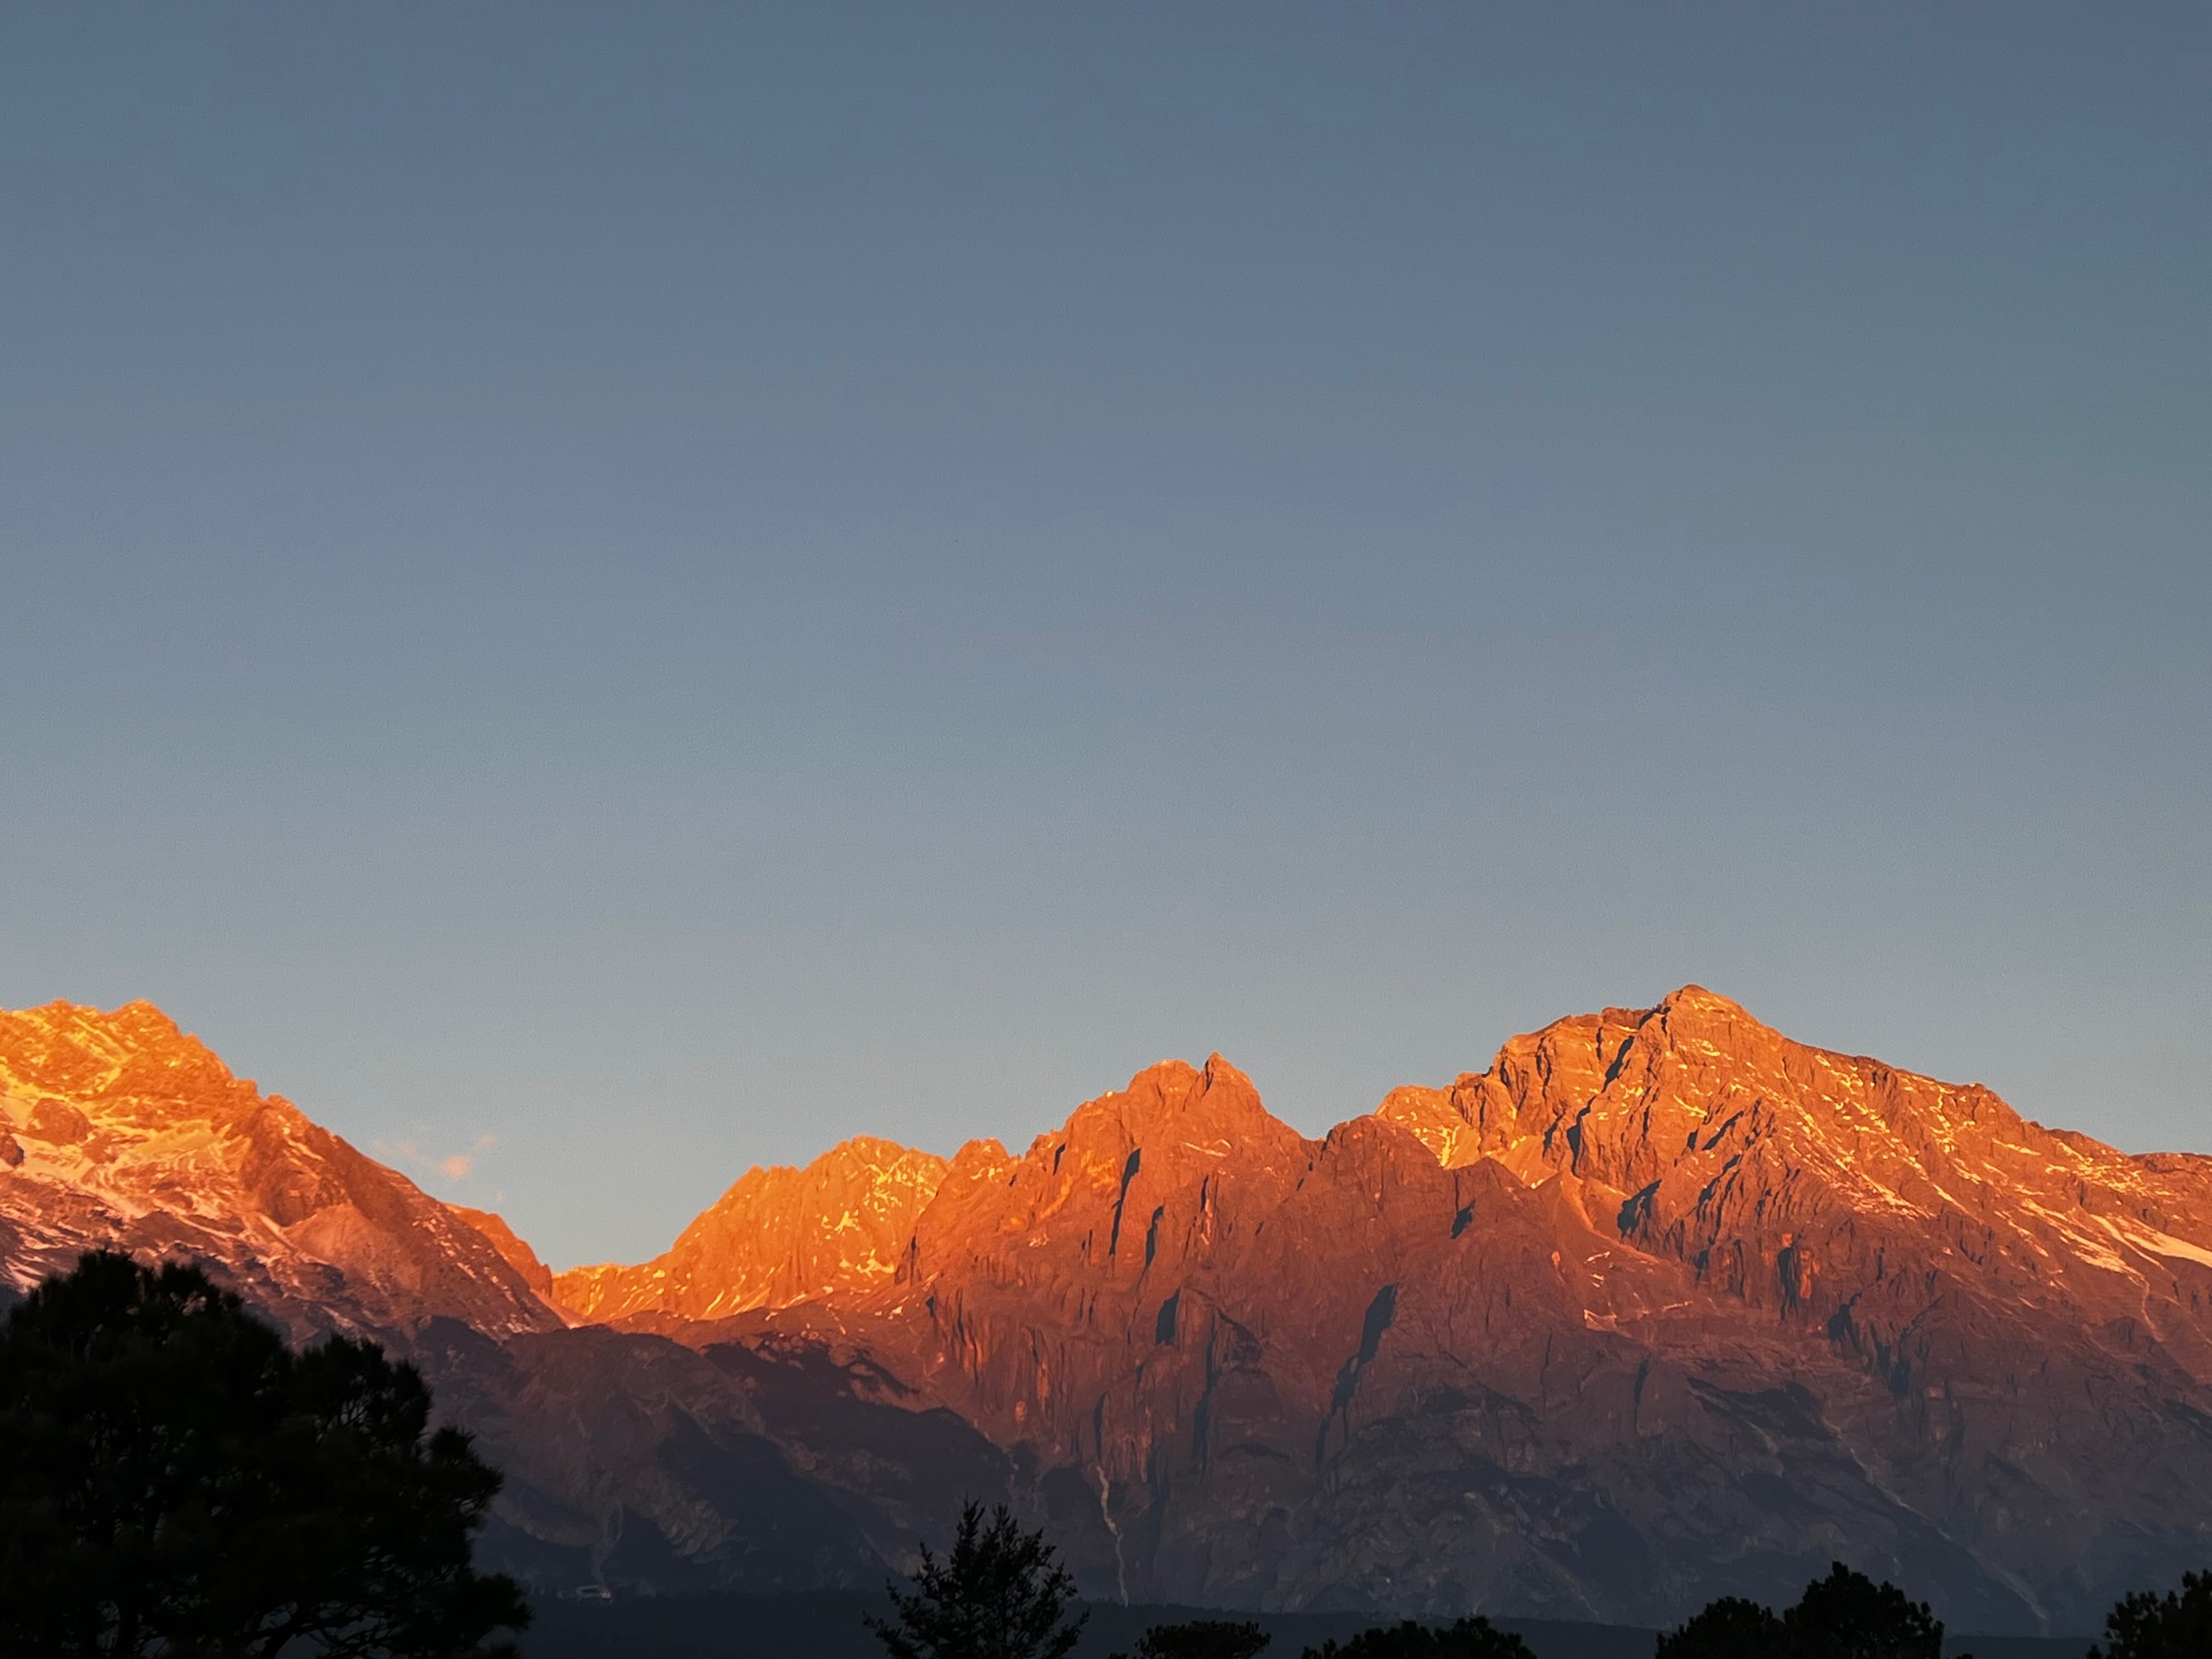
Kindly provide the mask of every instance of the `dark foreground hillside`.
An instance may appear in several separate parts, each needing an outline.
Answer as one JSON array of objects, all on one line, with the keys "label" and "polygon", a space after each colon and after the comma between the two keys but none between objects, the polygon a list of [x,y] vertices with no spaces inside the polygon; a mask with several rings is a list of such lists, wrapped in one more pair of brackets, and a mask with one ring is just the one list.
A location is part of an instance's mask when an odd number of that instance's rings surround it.
[{"label": "dark foreground hillside", "polygon": [[[862,1626],[863,1614],[889,1610],[883,1595],[860,1592],[824,1592],[769,1598],[704,1596],[640,1599],[606,1604],[550,1601],[536,1603],[537,1622],[522,1644],[525,1659],[879,1659],[883,1651]],[[1498,1624],[1522,1633],[1540,1659],[1650,1659],[1655,1632],[1635,1627],[1504,1618]],[[1184,1619],[1224,1615],[1186,1607],[1093,1603],[1078,1659],[1098,1659],[1130,1649],[1147,1626]],[[1376,1622],[1370,1614],[1235,1614],[1256,1619],[1274,1638],[1267,1659],[1296,1659],[1304,1648],[1334,1637],[1341,1639]],[[1971,1651],[1978,1659],[2082,1659],[2090,1639],[1968,1638],[1951,1643],[1952,1652]]]}]

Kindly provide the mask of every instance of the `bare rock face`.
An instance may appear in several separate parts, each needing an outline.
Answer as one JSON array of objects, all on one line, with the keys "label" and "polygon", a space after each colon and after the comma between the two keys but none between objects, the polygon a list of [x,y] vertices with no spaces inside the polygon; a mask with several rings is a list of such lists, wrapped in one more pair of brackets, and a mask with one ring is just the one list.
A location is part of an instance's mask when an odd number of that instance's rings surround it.
[{"label": "bare rock face", "polygon": [[21,1152],[0,1176],[0,1277],[19,1291],[96,1247],[199,1261],[298,1335],[328,1329],[402,1334],[442,1316],[497,1334],[559,1328],[565,1322],[477,1225],[313,1123],[281,1097],[265,1097],[150,1005],[140,1002],[106,1013],[64,1003],[0,1016],[0,1129]]},{"label": "bare rock face", "polygon": [[1722,997],[1690,987],[1654,1008],[1571,1018],[1509,1043],[1489,1071],[1437,1090],[1405,1089],[1315,1144],[1273,1119],[1225,1062],[1156,1066],[1013,1158],[988,1142],[956,1158],[891,1284],[758,1311],[687,1340],[816,1341],[828,1354],[878,1364],[956,1411],[1014,1455],[1095,1592],[1224,1605],[1526,1612],[1655,1624],[1726,1592],[1780,1597],[1840,1554],[1933,1597],[1955,1626],[1990,1630],[2092,1629],[2115,1592],[2212,1558],[2212,1160],[2128,1155],[2025,1121],[1993,1095],[1790,1042]]},{"label": "bare rock face", "polygon": [[578,1318],[603,1321],[649,1312],[700,1321],[835,1293],[863,1291],[892,1275],[921,1212],[934,1194],[947,1167],[943,1158],[866,1136],[845,1142],[802,1169],[755,1167],[689,1225],[666,1254],[641,1266],[583,1266],[556,1277],[555,1298]]},{"label": "bare rock face", "polygon": [[556,1305],[552,1271],[497,1213],[457,1205],[447,1205],[448,1212],[481,1233],[521,1277],[535,1296],[550,1305]]},{"label": "bare rock face", "polygon": [[973,1141],[949,1163],[879,1141],[849,1142],[802,1170],[752,1170],[655,1262],[552,1274],[496,1218],[442,1206],[241,1080],[144,1004],[104,1015],[62,1005],[0,1018],[0,1273],[20,1287],[94,1243],[205,1259],[295,1328],[392,1331],[507,1473],[494,1554],[547,1589],[580,1582],[756,1591],[872,1583],[944,1530],[964,1496],[1006,1497],[1050,1528],[1091,1593],[1235,1607],[1498,1612],[1661,1624],[1724,1593],[1784,1600],[1838,1557],[1911,1588],[1958,1629],[2087,1631],[2117,1595],[2212,1561],[2212,1159],[2123,1153],[2023,1120],[1991,1093],[1790,1042],[1723,997],[1687,987],[1654,1007],[1571,1018],[1506,1043],[1490,1068],[1439,1088],[1406,1087],[1315,1141],[1277,1121],[1225,1060],[1155,1066],[1019,1152]]},{"label": "bare rock face", "polygon": [[[495,1214],[442,1204],[230,1071],[149,1004],[105,1012],[64,1004],[0,1016],[0,1133],[18,1152],[0,1163],[0,1284],[19,1293],[94,1247],[198,1262],[300,1340],[331,1330],[374,1337],[423,1368],[442,1416],[471,1427],[507,1478],[487,1540],[491,1556],[547,1589],[600,1581],[630,1589],[736,1588],[763,1593],[834,1585],[873,1588],[925,1538],[944,1541],[948,1492],[1003,1497],[1012,1489],[1007,1458],[969,1426],[882,1373],[763,1346],[701,1351],[644,1333],[568,1328],[544,1263]],[[842,1212],[810,1211],[837,1240]]]}]

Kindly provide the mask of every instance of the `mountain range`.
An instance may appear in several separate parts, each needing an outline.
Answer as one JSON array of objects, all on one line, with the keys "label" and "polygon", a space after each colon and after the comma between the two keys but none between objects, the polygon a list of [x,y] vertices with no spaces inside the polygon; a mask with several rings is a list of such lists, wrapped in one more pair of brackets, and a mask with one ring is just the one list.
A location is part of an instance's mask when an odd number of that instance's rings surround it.
[{"label": "mountain range", "polygon": [[2212,1564],[2212,1158],[2131,1154],[2024,1119],[1991,1092],[1790,1042],[1722,996],[1689,986],[1652,1006],[1559,1019],[1444,1087],[1404,1087],[1315,1140],[1276,1119],[1227,1060],[1156,1065],[1016,1152],[986,1139],[943,1158],[878,1139],[847,1141],[805,1168],[750,1170],[652,1262],[551,1271],[495,1216],[442,1203],[244,1079],[149,1004],[0,1013],[0,1279],[20,1291],[96,1243],[201,1261],[294,1333],[363,1331],[411,1358],[508,1479],[485,1549],[538,1587],[774,1591],[874,1585],[945,1535],[963,1496],[1004,1498],[1048,1531],[1091,1595],[1232,1607],[1504,1613],[1662,1625],[1724,1593],[1782,1601],[1838,1557],[1931,1600],[1954,1627],[2017,1632],[2094,1629],[2116,1595]]}]

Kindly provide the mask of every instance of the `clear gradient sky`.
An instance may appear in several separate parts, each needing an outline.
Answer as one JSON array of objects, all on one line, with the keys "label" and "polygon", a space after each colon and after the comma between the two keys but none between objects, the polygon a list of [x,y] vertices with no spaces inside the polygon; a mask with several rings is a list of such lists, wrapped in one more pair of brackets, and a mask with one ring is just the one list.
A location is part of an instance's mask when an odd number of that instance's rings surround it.
[{"label": "clear gradient sky", "polygon": [[501,1207],[555,1261],[649,1255],[751,1161],[798,1161],[858,1131],[946,1151],[973,1133],[1021,1142],[1155,1058],[1224,1051],[1307,1131],[1471,1068],[1516,1030],[1699,981],[1801,1038],[1996,1087],[2031,1115],[2142,1148],[2212,1148],[2204,1056],[2212,981],[2212,11],[2203,6],[7,5],[0,40],[0,1004],[154,999],[244,1071],[451,1198]]}]

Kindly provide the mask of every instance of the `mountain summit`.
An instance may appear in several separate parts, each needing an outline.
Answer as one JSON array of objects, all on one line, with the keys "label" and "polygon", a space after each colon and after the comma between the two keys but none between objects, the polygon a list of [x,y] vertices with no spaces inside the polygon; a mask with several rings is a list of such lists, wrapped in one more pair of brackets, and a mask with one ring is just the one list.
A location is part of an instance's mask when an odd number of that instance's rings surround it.
[{"label": "mountain summit", "polygon": [[935,1194],[948,1165],[941,1158],[863,1136],[841,1144],[802,1169],[755,1167],[690,1224],[665,1255],[639,1267],[592,1266],[569,1270],[554,1280],[554,1298],[579,1317],[605,1320],[646,1311],[666,1312],[687,1319],[708,1319],[866,1287],[893,1273],[918,1217]]},{"label": "mountain summit", "polygon": [[93,1247],[201,1260],[293,1330],[408,1331],[441,1316],[496,1334],[557,1328],[563,1322],[502,1251],[498,1235],[533,1261],[496,1217],[481,1216],[489,1231],[315,1124],[282,1097],[264,1096],[153,1006],[142,1000],[106,1013],[64,1002],[0,1016],[0,1278],[22,1290]]},{"label": "mountain summit", "polygon": [[803,1169],[750,1171],[654,1261],[549,1276],[497,1221],[441,1206],[240,1080],[150,1008],[37,1010],[0,1024],[0,1223],[7,1269],[19,1284],[83,1238],[210,1255],[298,1322],[365,1321],[421,1331],[446,1399],[520,1474],[501,1513],[503,1559],[549,1588],[578,1577],[671,1589],[871,1582],[970,1493],[1007,1497],[1047,1524],[1091,1593],[1220,1606],[1498,1611],[1659,1624],[1723,1593],[1776,1599],[1840,1555],[1931,1598],[1953,1625],[1993,1631],[2089,1629],[2119,1589],[2171,1579],[2212,1552],[2212,1158],[2131,1155],[2023,1119],[1991,1092],[1790,1042],[1723,996],[1688,986],[1651,1007],[1572,1017],[1507,1042],[1485,1072],[1396,1091],[1316,1141],[1274,1119],[1233,1065],[1164,1061],[1019,1152],[978,1140],[947,1161],[879,1140],[849,1141]]},{"label": "mountain summit", "polygon": [[989,1142],[963,1150],[918,1216],[896,1274],[778,1298],[684,1338],[789,1352],[793,1343],[883,1368],[1036,1468],[1056,1527],[1095,1589],[1156,1600],[1237,1605],[1359,1604],[1440,1613],[1477,1605],[1657,1622],[1711,1591],[1777,1595],[1836,1553],[1925,1589],[1970,1626],[2033,1629],[2087,1620],[2123,1570],[2148,1583],[2212,1553],[2212,1159],[2130,1155],[2022,1119],[1993,1093],[1791,1042],[1721,995],[1688,986],[1652,1007],[1570,1018],[1505,1044],[1489,1068],[1440,1088],[1403,1088],[1316,1143],[1270,1116],[1245,1076],[1223,1060],[1153,1066],[1013,1158]]}]

